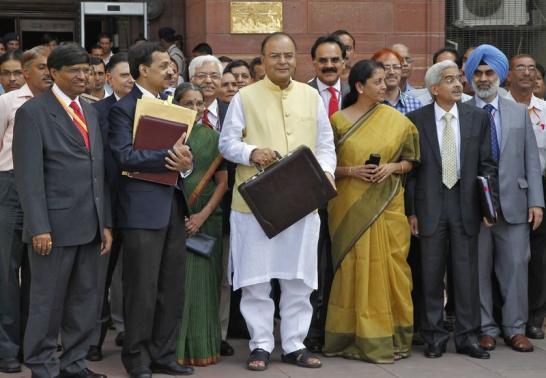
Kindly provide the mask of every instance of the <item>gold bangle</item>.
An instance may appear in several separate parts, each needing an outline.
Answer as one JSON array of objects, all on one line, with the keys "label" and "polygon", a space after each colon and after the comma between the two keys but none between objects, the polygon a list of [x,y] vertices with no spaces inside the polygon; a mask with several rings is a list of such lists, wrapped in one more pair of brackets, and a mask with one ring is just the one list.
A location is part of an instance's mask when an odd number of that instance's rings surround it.
[{"label": "gold bangle", "polygon": [[404,166],[402,162],[398,162],[400,163],[401,171],[402,175],[404,172]]},{"label": "gold bangle", "polygon": [[352,176],[353,167],[349,167],[348,175],[351,176]]}]

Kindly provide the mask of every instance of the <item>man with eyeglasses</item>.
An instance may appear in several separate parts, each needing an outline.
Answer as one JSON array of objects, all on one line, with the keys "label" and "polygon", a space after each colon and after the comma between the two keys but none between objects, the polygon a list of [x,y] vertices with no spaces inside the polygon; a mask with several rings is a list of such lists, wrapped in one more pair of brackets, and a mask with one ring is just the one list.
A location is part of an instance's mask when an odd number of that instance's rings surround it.
[{"label": "man with eyeglasses", "polygon": [[[251,353],[246,365],[249,370],[267,370],[271,353],[275,345],[273,331],[275,306],[271,297],[271,279],[278,279],[281,290],[280,303],[282,350],[282,361],[304,367],[317,368],[321,366],[321,360],[307,350],[303,342],[307,334],[313,311],[309,298],[313,290],[317,288],[317,246],[319,234],[320,220],[317,213],[311,213],[272,239],[267,237],[238,191],[234,190],[231,206],[231,224],[230,254],[233,290],[242,289],[240,309],[248,328],[251,338],[249,345]],[[292,80],[296,67],[296,46],[292,37],[285,33],[274,33],[267,36],[262,43],[261,49],[266,75],[264,79],[239,91],[232,99],[220,137],[219,150],[225,158],[237,163],[235,188],[258,172],[255,165],[264,167],[274,162],[276,158],[275,150],[284,155],[301,145],[310,147],[332,183],[336,164],[332,130],[325,108],[317,91],[306,84]]]},{"label": "man with eyeglasses", "polygon": [[[311,49],[311,55],[316,76],[307,83],[316,89],[321,97],[325,109],[329,118],[336,112],[342,108],[343,97],[350,91],[348,84],[341,81],[340,76],[345,66],[346,47],[335,34],[318,37]],[[321,224],[318,247],[318,288],[311,296],[311,302],[313,306],[313,317],[305,344],[309,350],[316,353],[321,352],[324,341],[325,322],[330,289],[333,277],[333,268],[331,262],[331,251],[327,213],[325,209],[319,209]]]},{"label": "man with eyeglasses", "polygon": [[408,81],[412,74],[413,65],[413,59],[410,54],[409,47],[401,43],[398,43],[391,46],[391,49],[399,54],[403,58],[402,67],[401,77],[400,88],[403,93],[407,93],[414,89]]},{"label": "man with eyeglasses", "polygon": [[356,43],[354,36],[350,34],[347,30],[340,29],[332,33],[333,35],[337,36],[345,47],[346,54],[344,59],[345,61],[345,65],[342,72],[340,74],[341,81],[347,83],[350,71],[352,67],[352,62],[355,51]]},{"label": "man with eyeglasses", "polygon": [[195,57],[191,62],[188,69],[189,73],[190,81],[200,86],[203,92],[205,103],[205,109],[202,118],[200,122],[217,131],[221,130],[224,118],[227,111],[227,105],[218,99],[221,88],[221,81],[223,69],[222,63],[215,56],[209,55],[203,55]]},{"label": "man with eyeglasses", "polygon": [[385,48],[378,51],[372,56],[372,60],[378,61],[384,65],[385,70],[386,98],[384,103],[393,107],[403,114],[406,114],[422,107],[422,103],[415,98],[401,91],[400,87],[401,79],[403,58],[396,52],[387,48]]},{"label": "man with eyeglasses", "polygon": [[[546,168],[546,102],[533,95],[537,77],[541,75],[537,67],[535,59],[531,56],[526,54],[515,55],[510,60],[510,70],[508,75],[511,86],[506,98],[511,99],[527,107],[537,144],[540,161],[540,168],[542,175],[543,188],[546,188],[546,179],[544,175]],[[546,222],[543,222],[537,229],[531,232],[530,251],[528,292],[529,310],[526,332],[527,337],[534,339],[544,339],[544,334],[542,326],[546,313]]]},{"label": "man with eyeglasses", "polygon": [[0,83],[6,93],[19,89],[25,84],[25,78],[24,78],[21,60],[22,60],[22,52],[19,50],[8,50],[7,52],[0,56]]},{"label": "man with eyeglasses", "polygon": [[[56,48],[49,56],[47,63],[54,84],[51,90],[29,100],[19,108],[15,116],[13,144],[13,158],[16,186],[23,211],[23,242],[28,244],[31,278],[29,315],[24,340],[25,362],[33,377],[104,378],[88,369],[84,360],[95,324],[99,297],[97,286],[99,257],[109,252],[112,243],[110,202],[104,175],[103,147],[99,124],[99,116],[92,106],[80,100],[79,95],[85,91],[90,59],[86,51],[73,43]],[[61,333],[64,352],[57,356],[57,339]]]},{"label": "man with eyeglasses", "polygon": [[[0,325],[0,372],[11,373],[20,371],[20,365],[18,357],[22,350],[22,337],[28,314],[28,304],[30,284],[30,274],[28,257],[26,253],[27,247],[22,241],[23,215],[15,184],[12,153],[13,132],[15,113],[29,99],[42,93],[51,87],[52,83],[47,66],[47,57],[50,51],[46,47],[40,46],[26,51],[22,58],[22,68],[27,84],[17,90],[0,97],[0,241],[0,291]],[[19,280],[19,269],[21,273]]]},{"label": "man with eyeglasses", "polygon": [[[487,350],[495,349],[497,337],[502,335],[506,344],[516,351],[523,352],[533,352],[533,345],[525,335],[528,318],[528,266],[530,255],[530,230],[536,231],[543,219],[544,198],[539,152],[531,121],[526,107],[500,96],[498,89],[500,85],[506,78],[509,67],[508,59],[499,49],[491,45],[484,44],[477,47],[470,55],[465,64],[465,73],[474,90],[475,96],[469,103],[484,109],[488,112],[491,127],[490,140],[492,156],[498,164],[498,178],[499,192],[496,224],[489,228],[482,226],[479,235],[479,284],[481,315],[481,330],[480,345]],[[513,61],[512,71],[518,70],[522,77],[527,76],[528,86],[531,93],[535,78],[529,74],[534,68],[534,60],[526,58]],[[492,277],[493,272],[499,284],[502,301],[502,324],[498,325],[493,315]],[[460,306],[455,298],[455,307]],[[516,79],[514,71],[511,78]]]}]

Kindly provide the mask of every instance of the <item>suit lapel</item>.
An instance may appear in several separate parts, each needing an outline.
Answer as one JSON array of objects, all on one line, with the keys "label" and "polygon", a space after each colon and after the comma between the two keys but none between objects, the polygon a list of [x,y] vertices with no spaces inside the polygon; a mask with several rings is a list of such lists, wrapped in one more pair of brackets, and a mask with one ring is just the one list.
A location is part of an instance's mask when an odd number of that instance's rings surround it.
[{"label": "suit lapel", "polygon": [[48,108],[50,112],[50,115],[54,118],[56,126],[68,137],[84,149],[86,149],[85,144],[83,137],[80,132],[77,128],[73,121],[56,98],[50,89],[45,95],[45,99],[49,102]]},{"label": "suit lapel", "polygon": [[83,101],[81,101],[82,111],[86,121],[88,133],[90,144],[90,153],[93,154],[97,140],[96,141],[97,135],[102,135],[97,132],[97,127],[100,125],[93,111],[91,106]]},{"label": "suit lapel", "polygon": [[427,140],[430,145],[434,155],[441,167],[442,163],[440,151],[440,147],[438,141],[438,135],[436,127],[436,123],[434,109],[434,102],[423,109],[426,111],[425,117],[424,130],[423,130]]},{"label": "suit lapel", "polygon": [[467,156],[465,152],[467,143],[465,143],[465,139],[471,137],[472,133],[472,120],[469,112],[465,112],[462,108],[462,105],[458,103],[457,105],[459,116],[460,140],[460,169],[462,169],[464,161],[464,157]]},{"label": "suit lapel", "polygon": [[512,115],[509,108],[506,105],[506,101],[510,101],[499,96],[499,108],[501,124],[501,154],[504,149],[507,143],[508,139],[509,129],[509,125],[512,124],[510,119]]}]

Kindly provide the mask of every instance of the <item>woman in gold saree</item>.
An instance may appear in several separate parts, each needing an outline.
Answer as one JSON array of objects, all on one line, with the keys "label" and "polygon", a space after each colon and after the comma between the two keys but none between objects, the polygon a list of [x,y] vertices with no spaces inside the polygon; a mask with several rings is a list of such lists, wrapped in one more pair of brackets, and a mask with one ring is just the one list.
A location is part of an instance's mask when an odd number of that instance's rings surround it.
[{"label": "woman in gold saree", "polygon": [[[328,208],[329,226],[332,243],[332,256],[335,273],[328,306],[324,352],[328,356],[338,356],[378,363],[391,363],[397,359],[409,357],[411,350],[413,322],[411,292],[411,272],[406,260],[409,249],[410,231],[404,210],[403,177],[419,159],[418,135],[415,126],[404,116],[395,109],[383,104],[385,93],[385,70],[381,63],[365,60],[357,63],[350,72],[349,83],[351,91],[344,100],[343,109],[332,116],[338,163],[336,173],[337,197],[330,201]],[[371,154],[380,154],[380,165],[365,164]]]}]

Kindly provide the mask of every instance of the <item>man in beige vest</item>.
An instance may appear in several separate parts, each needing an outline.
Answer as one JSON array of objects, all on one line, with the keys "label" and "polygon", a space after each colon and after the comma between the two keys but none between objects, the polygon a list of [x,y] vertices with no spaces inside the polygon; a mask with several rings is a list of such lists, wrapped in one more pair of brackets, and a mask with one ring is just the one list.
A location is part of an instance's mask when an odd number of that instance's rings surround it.
[{"label": "man in beige vest", "polygon": [[[274,347],[273,326],[274,304],[269,295],[271,291],[270,279],[278,279],[281,289],[280,309],[283,361],[306,367],[321,367],[321,361],[306,350],[303,343],[308,331],[312,314],[312,307],[309,300],[310,294],[317,286],[317,249],[320,221],[317,212],[310,214],[272,239],[268,239],[238,191],[234,190],[232,204],[230,266],[234,291],[242,287],[241,312],[249,328],[251,354],[246,366],[251,370],[267,370],[270,354]],[[322,167],[332,181],[336,163],[332,129],[320,97],[316,90],[306,84],[291,80],[296,66],[296,48],[293,39],[285,33],[274,33],[264,39],[261,50],[266,76],[263,80],[243,88],[232,98],[221,134],[219,145],[220,151],[227,160],[237,163],[235,188],[256,173],[255,163],[264,166],[275,160],[275,150],[284,155],[301,145],[306,145],[312,149]]]}]

